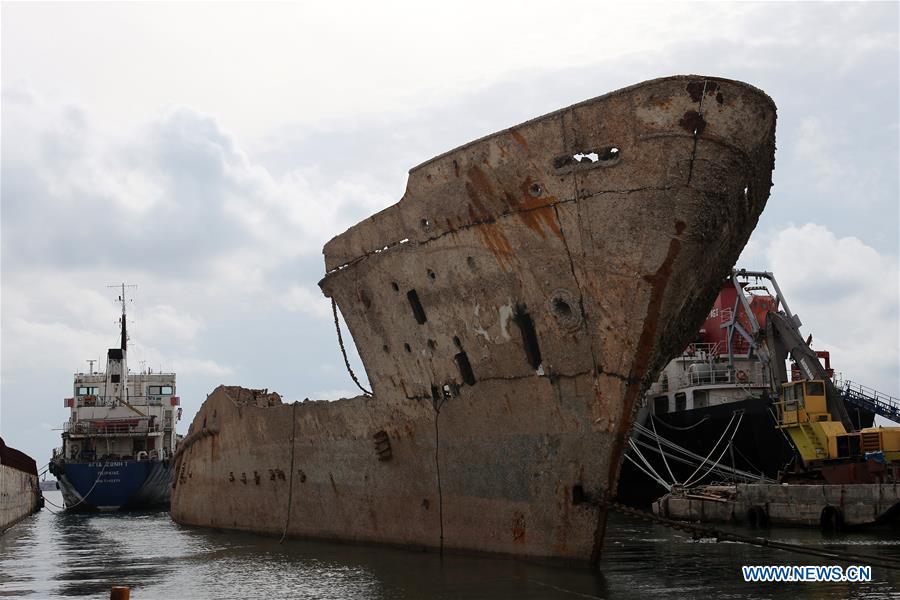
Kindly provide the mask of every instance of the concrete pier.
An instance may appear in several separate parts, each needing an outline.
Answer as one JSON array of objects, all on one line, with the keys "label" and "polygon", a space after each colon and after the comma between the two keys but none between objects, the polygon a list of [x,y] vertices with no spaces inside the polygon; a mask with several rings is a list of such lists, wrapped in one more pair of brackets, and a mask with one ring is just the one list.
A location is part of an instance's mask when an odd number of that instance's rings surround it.
[{"label": "concrete pier", "polygon": [[653,510],[656,515],[678,520],[700,522],[725,522],[745,524],[754,527],[771,525],[823,527],[829,529],[870,524],[900,519],[900,483],[886,484],[811,485],[807,484],[738,484],[734,486],[708,486],[686,490],[676,490],[654,502]]}]

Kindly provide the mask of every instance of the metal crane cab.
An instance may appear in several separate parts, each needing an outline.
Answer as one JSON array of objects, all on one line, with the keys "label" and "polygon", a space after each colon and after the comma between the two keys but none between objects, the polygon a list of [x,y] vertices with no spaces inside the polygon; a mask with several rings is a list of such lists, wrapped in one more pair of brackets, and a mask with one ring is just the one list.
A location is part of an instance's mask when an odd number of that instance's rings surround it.
[{"label": "metal crane cab", "polygon": [[828,411],[827,406],[825,382],[821,380],[801,380],[783,384],[778,404],[779,425],[794,425],[800,423],[832,421],[831,415]]},{"label": "metal crane cab", "polygon": [[777,426],[785,431],[791,438],[806,468],[824,467],[828,460],[830,465],[837,461],[860,461],[875,453],[888,462],[900,459],[900,428],[875,427],[848,432],[841,421],[835,419],[828,409],[826,394],[830,380],[800,380],[783,384],[777,407]]}]

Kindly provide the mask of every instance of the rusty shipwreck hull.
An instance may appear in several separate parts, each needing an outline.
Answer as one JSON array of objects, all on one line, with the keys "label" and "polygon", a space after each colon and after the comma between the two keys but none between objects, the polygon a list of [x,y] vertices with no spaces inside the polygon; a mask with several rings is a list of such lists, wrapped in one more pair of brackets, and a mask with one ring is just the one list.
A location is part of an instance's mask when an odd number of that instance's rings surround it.
[{"label": "rusty shipwreck hull", "polygon": [[331,402],[281,403],[277,396],[220,386],[198,412],[178,460],[171,514],[180,523],[296,536],[589,562],[598,559],[606,515],[598,500],[614,492],[625,441],[641,393],[661,367],[690,340],[755,225],[769,195],[774,157],[775,106],[764,93],[743,83],[712,77],[683,76],[645,82],[556,112],[468,144],[414,168],[400,202],[354,226],[325,245],[326,275],[319,285],[341,307],[375,394]]}]

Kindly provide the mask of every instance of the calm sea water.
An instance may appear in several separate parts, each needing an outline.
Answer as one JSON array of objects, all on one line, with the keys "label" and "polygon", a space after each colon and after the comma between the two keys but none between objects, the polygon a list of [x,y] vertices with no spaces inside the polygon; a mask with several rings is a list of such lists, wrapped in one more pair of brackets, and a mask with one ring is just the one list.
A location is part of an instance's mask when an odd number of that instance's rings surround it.
[{"label": "calm sea water", "polygon": [[[740,570],[742,564],[830,564],[826,560],[732,543],[698,542],[683,534],[639,520],[612,515],[600,572],[541,566],[509,559],[446,556],[389,549],[287,540],[282,544],[271,538],[182,527],[172,522],[165,512],[133,514],[54,514],[44,509],[0,536],[0,597],[54,598],[107,598],[112,585],[130,585],[132,600],[167,599],[434,599],[709,598],[900,598],[900,573],[873,568],[874,582],[866,584],[819,583],[767,584],[743,583]],[[829,538],[810,530],[773,530],[769,535],[778,540],[900,558],[900,533],[892,531]],[[49,501],[62,505],[59,492],[46,492]]]}]

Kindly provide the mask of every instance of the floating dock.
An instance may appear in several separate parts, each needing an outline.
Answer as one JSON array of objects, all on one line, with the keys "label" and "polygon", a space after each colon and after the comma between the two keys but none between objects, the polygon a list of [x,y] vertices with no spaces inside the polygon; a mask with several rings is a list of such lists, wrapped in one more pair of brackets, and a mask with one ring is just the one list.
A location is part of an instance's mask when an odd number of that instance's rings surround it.
[{"label": "floating dock", "polygon": [[756,527],[765,527],[770,525],[816,527],[832,530],[848,527],[883,523],[900,522],[900,483],[879,483],[873,484],[820,485],[814,484],[746,484],[710,486],[672,491],[653,503],[653,512],[659,516],[682,521],[705,522],[731,522]]}]

